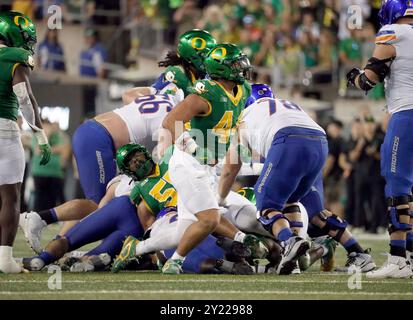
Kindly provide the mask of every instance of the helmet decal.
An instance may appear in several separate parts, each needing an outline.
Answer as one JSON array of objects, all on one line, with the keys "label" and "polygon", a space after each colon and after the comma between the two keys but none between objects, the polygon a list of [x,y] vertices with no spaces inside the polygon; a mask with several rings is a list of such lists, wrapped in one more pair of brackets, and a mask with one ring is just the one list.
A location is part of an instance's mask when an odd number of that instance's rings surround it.
[{"label": "helmet decal", "polygon": [[[13,20],[16,25],[19,26],[21,25],[26,28],[29,26],[29,22],[28,19],[22,16],[15,16]],[[24,24],[23,26],[20,22],[20,19],[23,19],[24,23]]]},{"label": "helmet decal", "polygon": [[197,50],[204,50],[207,44],[206,40],[202,38],[198,37],[194,37],[191,41],[191,47]]},{"label": "helmet decal", "polygon": [[217,47],[219,48],[215,48],[211,53],[211,57],[214,59],[221,60],[221,59],[226,57],[227,53],[227,52],[226,48],[222,47]]}]

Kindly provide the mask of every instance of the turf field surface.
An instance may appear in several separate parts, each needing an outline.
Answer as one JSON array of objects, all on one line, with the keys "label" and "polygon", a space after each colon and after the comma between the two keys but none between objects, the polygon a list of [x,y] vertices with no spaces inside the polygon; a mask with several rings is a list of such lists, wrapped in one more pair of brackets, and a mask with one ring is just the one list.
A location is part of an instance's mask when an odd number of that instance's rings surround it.
[{"label": "turf field surface", "polygon": [[[215,275],[163,275],[157,272],[122,272],[118,274],[112,274],[108,272],[94,273],[77,273],[61,272],[61,289],[56,288],[55,280],[56,274],[44,272],[33,272],[15,275],[0,274],[0,300],[17,299],[27,300],[32,299],[158,299],[181,299],[185,300],[198,299],[224,300],[229,299],[321,299],[336,300],[375,299],[392,300],[413,299],[413,279],[367,280],[363,274],[360,284],[356,285],[357,276],[344,273],[325,273],[319,271],[319,263],[315,263],[310,270],[299,275],[282,276],[264,274],[249,276]],[[360,235],[361,243],[364,247],[372,249],[372,253],[377,265],[381,266],[387,258],[383,253],[389,248],[385,236],[378,236]],[[27,245],[19,231],[14,250],[16,257],[33,256],[32,251]],[[345,252],[342,248],[338,248],[336,254],[336,265],[343,265],[346,259]],[[50,239],[57,229],[53,227],[44,233],[44,239]],[[56,290],[49,289],[50,282]]]}]

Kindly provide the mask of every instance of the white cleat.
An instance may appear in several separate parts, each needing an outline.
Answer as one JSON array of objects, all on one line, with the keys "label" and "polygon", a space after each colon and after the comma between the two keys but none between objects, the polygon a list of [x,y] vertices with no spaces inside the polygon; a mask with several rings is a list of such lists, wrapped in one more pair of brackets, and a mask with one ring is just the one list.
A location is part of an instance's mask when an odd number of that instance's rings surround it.
[{"label": "white cleat", "polygon": [[413,271],[413,252],[407,251],[406,250],[407,261],[409,261],[412,271]]},{"label": "white cleat", "polygon": [[377,267],[373,260],[370,254],[367,251],[363,253],[359,253],[353,252],[349,254],[348,255],[347,261],[344,268],[336,268],[336,271],[345,272],[349,272],[347,271],[351,268],[355,268],[360,270],[361,272],[365,273],[373,270]]},{"label": "white cleat", "polygon": [[0,261],[0,273],[11,274],[15,274],[23,272],[23,270],[21,266],[12,258],[11,260],[5,261],[4,260]]},{"label": "white cleat", "polygon": [[19,221],[19,225],[23,232],[27,242],[32,249],[38,254],[42,253],[41,238],[41,232],[47,225],[40,217],[37,212],[30,211],[32,212],[25,212],[20,214]]},{"label": "white cleat", "polygon": [[397,256],[393,256],[389,254],[388,257],[388,261],[380,268],[374,271],[367,272],[366,277],[369,279],[374,279],[395,278],[409,278],[413,277],[413,272],[411,268],[410,263],[405,259],[407,258]]},{"label": "white cleat", "polygon": [[285,246],[281,258],[281,260],[277,268],[277,273],[283,275],[287,275],[292,273],[292,271],[296,269],[297,265],[297,260],[303,255],[305,255],[310,246],[309,242],[301,237],[296,236],[289,239],[285,242]]}]

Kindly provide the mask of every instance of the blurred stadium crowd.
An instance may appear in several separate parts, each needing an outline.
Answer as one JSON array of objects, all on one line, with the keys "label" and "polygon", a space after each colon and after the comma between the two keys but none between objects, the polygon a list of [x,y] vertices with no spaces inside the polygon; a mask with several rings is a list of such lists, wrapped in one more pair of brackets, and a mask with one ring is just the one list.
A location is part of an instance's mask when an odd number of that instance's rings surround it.
[{"label": "blurred stadium crowd", "polygon": [[[380,149],[388,119],[380,115],[384,94],[383,87],[379,85],[365,97],[346,88],[345,73],[353,67],[363,65],[371,55],[374,45],[375,35],[379,27],[377,16],[381,1],[375,0],[128,0],[121,1],[95,0],[15,0],[1,5],[0,9],[13,9],[33,17],[37,24],[45,24],[49,15],[47,11],[50,5],[60,5],[65,25],[79,25],[84,31],[84,43],[78,41],[80,55],[77,69],[81,77],[108,78],[114,65],[119,65],[127,69],[139,68],[139,58],[145,55],[157,61],[166,49],[173,47],[179,34],[194,28],[208,29],[219,42],[231,42],[239,45],[255,67],[254,81],[272,84],[276,89],[281,88],[293,95],[298,94],[322,100],[339,98],[377,100],[377,113],[372,114],[368,108],[362,108],[354,119],[344,123],[335,117],[324,123],[328,134],[330,154],[324,172],[326,207],[346,218],[352,226],[374,233],[384,231],[384,181],[380,175]],[[71,165],[70,136],[53,123],[45,123],[54,152],[54,160],[42,168],[36,165],[36,149],[31,137],[24,136],[28,162],[32,163],[30,173],[32,185],[26,188],[25,206],[35,210],[49,208],[65,200],[63,189],[67,167]],[[44,38],[38,39],[37,62],[40,70],[67,73],[67,53],[63,48],[59,30],[46,30]],[[356,4],[363,16],[363,24],[361,29],[350,30],[347,26],[350,8]],[[119,38],[126,46],[116,46],[102,38],[100,30],[111,25],[115,31],[112,37]],[[333,92],[333,98],[326,98],[322,92]],[[116,50],[122,50],[120,55]]]}]

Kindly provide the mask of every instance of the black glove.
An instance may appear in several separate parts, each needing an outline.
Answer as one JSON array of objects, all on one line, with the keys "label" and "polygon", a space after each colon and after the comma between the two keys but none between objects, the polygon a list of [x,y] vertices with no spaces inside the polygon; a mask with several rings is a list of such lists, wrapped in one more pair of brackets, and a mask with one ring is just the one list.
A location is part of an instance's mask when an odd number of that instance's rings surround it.
[{"label": "black glove", "polygon": [[348,72],[346,76],[347,80],[347,86],[350,86],[350,84],[355,87],[355,80],[363,71],[361,69],[357,68],[353,68]]}]

